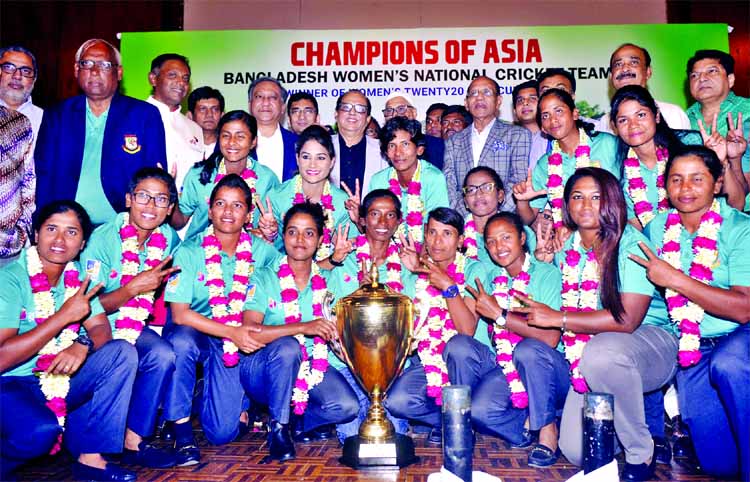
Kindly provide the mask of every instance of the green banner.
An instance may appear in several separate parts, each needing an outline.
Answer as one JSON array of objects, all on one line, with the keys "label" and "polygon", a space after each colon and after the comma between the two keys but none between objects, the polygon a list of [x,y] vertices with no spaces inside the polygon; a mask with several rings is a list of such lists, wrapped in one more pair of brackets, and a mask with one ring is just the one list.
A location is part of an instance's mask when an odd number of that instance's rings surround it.
[{"label": "green banner", "polygon": [[610,54],[622,43],[630,42],[647,48],[652,58],[653,75],[648,85],[655,98],[686,107],[690,103],[686,80],[686,61],[698,49],[713,48],[728,51],[727,24],[654,24],[635,25],[459,28],[455,29],[189,31],[173,32],[123,33],[121,40],[124,70],[123,88],[126,94],[145,100],[151,89],[147,77],[152,59],[162,53],[173,52],[188,56],[192,70],[191,88],[208,85],[219,89],[227,100],[227,109],[247,109],[247,86],[257,76],[268,75],[279,79],[290,92],[305,90],[316,96],[320,104],[321,122],[332,123],[336,97],[351,88],[362,89],[372,101],[374,116],[380,120],[385,96],[394,91],[407,92],[413,97],[421,118],[431,102],[463,103],[469,80],[477,75],[486,75],[497,80],[505,97],[500,117],[511,119],[510,96],[513,86],[536,77],[544,68],[559,67],[571,70],[577,80],[577,101],[586,116],[597,117],[607,111],[611,92],[608,80]]}]

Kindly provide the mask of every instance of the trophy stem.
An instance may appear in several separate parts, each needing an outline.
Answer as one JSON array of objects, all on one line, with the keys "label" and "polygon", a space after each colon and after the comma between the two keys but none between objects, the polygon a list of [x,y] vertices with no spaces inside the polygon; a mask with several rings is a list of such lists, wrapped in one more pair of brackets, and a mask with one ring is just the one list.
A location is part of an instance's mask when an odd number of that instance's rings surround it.
[{"label": "trophy stem", "polygon": [[361,424],[359,432],[360,437],[365,443],[379,444],[391,442],[395,441],[395,431],[393,426],[386,416],[382,403],[382,397],[380,387],[376,385],[371,394],[371,403],[365,421]]}]

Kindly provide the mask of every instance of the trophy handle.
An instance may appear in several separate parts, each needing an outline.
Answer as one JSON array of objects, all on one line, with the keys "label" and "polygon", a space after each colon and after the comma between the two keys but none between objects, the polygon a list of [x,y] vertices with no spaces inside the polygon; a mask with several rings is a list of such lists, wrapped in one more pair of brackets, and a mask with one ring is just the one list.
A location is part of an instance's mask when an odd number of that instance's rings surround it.
[{"label": "trophy handle", "polygon": [[[327,309],[328,307],[329,314],[333,313],[336,317],[337,334],[338,338],[329,342],[336,355],[344,361],[348,368],[354,372],[352,363],[346,351],[341,344],[340,338],[343,333],[343,325],[344,321],[342,316],[339,316],[339,313],[341,305],[341,300],[338,300],[332,308],[329,300]],[[324,302],[324,315],[326,311],[326,305]]]}]

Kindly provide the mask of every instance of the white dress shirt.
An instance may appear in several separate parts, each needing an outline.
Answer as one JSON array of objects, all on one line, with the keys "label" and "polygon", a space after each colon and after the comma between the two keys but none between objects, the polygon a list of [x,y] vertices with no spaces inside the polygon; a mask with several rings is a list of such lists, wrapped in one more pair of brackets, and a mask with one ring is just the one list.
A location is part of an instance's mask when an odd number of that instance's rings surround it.
[{"label": "white dress shirt", "polygon": [[480,133],[476,128],[472,122],[471,129],[471,135],[472,151],[474,167],[477,166],[483,149],[492,128],[497,119],[493,119]]},{"label": "white dress shirt", "polygon": [[258,161],[262,164],[270,168],[276,175],[278,179],[283,179],[284,149],[284,143],[280,128],[278,126],[272,136],[268,137],[263,136],[259,130],[258,135],[258,140],[256,150]]}]

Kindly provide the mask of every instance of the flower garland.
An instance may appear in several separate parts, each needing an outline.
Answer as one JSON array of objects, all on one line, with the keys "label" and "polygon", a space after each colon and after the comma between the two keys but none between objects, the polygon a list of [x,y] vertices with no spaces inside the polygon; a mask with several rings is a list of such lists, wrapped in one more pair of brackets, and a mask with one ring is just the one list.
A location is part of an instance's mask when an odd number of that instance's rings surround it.
[{"label": "flower garland", "polygon": [[[232,282],[231,291],[226,295],[226,285],[223,279],[220,254],[221,243],[214,234],[214,229],[211,224],[206,231],[202,244],[205,256],[206,272],[207,278],[205,283],[208,289],[209,301],[212,317],[215,322],[231,326],[240,326],[243,308],[250,276],[253,270],[252,243],[250,235],[246,231],[241,231],[235,254],[236,261]],[[223,361],[226,367],[235,367],[239,361],[238,347],[228,338],[223,338]]]},{"label": "flower garland", "polygon": [[[309,391],[321,382],[328,368],[328,349],[327,342],[322,338],[316,336],[313,340],[312,357],[309,356],[305,341],[305,335],[299,334],[294,336],[299,343],[302,356],[302,361],[295,382],[292,395],[292,402],[295,414],[300,415],[305,413],[309,398]],[[299,305],[299,293],[294,278],[294,273],[288,263],[288,259],[285,255],[280,261],[278,276],[284,313],[285,324],[302,323],[302,317]],[[321,276],[317,263],[312,263],[310,282],[312,290],[312,311],[315,318],[323,317],[322,305],[327,291],[327,281]]]},{"label": "flower garland", "polygon": [[[411,235],[416,244],[417,250],[419,250],[423,242],[424,231],[423,227],[424,221],[424,204],[421,198],[421,182],[422,160],[417,160],[417,168],[412,178],[407,187],[406,210],[407,213],[403,223],[398,228],[397,233],[407,237],[407,233]],[[402,195],[402,189],[395,169],[391,167],[391,174],[389,178],[389,190],[401,200]]]},{"label": "flower garland", "polygon": [[[552,152],[548,158],[548,169],[547,192],[548,199],[551,207],[554,225],[557,230],[562,226],[562,210],[564,186],[563,173],[563,163],[562,150],[557,140],[552,142]],[[584,129],[579,128],[579,143],[574,152],[576,163],[576,169],[584,167],[599,167],[599,162],[590,160],[590,153],[591,149],[589,144],[590,140]]]},{"label": "flower garland", "polygon": [[478,260],[478,250],[476,222],[475,222],[471,213],[469,213],[465,219],[464,230],[464,239],[463,246],[465,249],[465,255],[471,259]]},{"label": "flower garland", "polygon": [[[579,281],[581,255],[579,251],[580,243],[580,235],[577,230],[574,234],[572,248],[565,251],[565,260],[562,266],[562,296],[561,310],[569,312],[587,312],[594,311],[598,308],[599,265],[593,249],[587,252],[584,267]],[[577,334],[567,329],[562,336],[566,359],[570,362],[571,382],[576,392],[585,393],[588,389],[584,378],[580,371],[579,365],[583,350],[587,342],[591,339],[592,335],[586,334]]]},{"label": "flower garland", "polygon": [[[513,406],[517,408],[526,408],[528,404],[528,395],[518,372],[512,360],[513,352],[516,346],[523,338],[495,322],[490,329],[492,338],[495,344],[497,364],[502,368],[511,392],[510,397]],[[504,268],[501,274],[494,278],[494,290],[493,295],[502,309],[507,309],[520,306],[520,302],[513,296],[517,293],[526,295],[530,280],[529,269],[531,256],[525,254],[525,259],[520,273],[511,281],[508,273]]]},{"label": "flower garland", "polygon": [[628,194],[633,202],[635,214],[644,228],[654,217],[657,212],[663,212],[667,210],[669,206],[665,185],[664,173],[666,164],[668,157],[668,151],[663,148],[656,148],[657,164],[657,176],[656,185],[658,193],[658,202],[656,211],[648,200],[647,195],[648,188],[641,174],[641,164],[633,148],[630,148],[623,163],[624,167],[624,172],[627,183]]},{"label": "flower garland", "polygon": [[[118,316],[115,322],[115,328],[114,339],[123,339],[134,345],[140,335],[147,319],[153,313],[155,290],[137,295],[130,299],[120,308]],[[119,233],[121,241],[121,278],[120,285],[125,286],[140,272],[140,259],[138,253],[138,245],[137,230],[129,221],[129,213],[124,213],[123,223]],[[144,263],[144,272],[152,269],[161,263],[167,246],[166,238],[158,227],[153,232],[146,244],[147,252],[147,257]]]},{"label": "flower garland", "polygon": [[[62,329],[58,336],[51,339],[41,348],[34,371],[39,373],[40,387],[47,401],[46,405],[56,416],[60,426],[64,426],[67,413],[66,397],[70,388],[70,375],[64,374],[54,374],[45,372],[59,353],[71,346],[77,337],[80,327],[80,323],[72,323]],[[36,247],[29,247],[26,252],[27,267],[35,309],[35,321],[38,327],[56,312],[54,296],[52,295],[50,282],[43,270],[43,266]],[[64,298],[65,302],[81,288],[80,276],[74,264],[70,261],[64,269],[63,278],[65,290]],[[62,433],[49,453],[54,454],[61,449]]]},{"label": "flower garland", "polygon": [[[251,192],[252,205],[249,208],[251,216],[250,221],[247,223],[252,226],[254,220],[255,210],[254,206],[258,201],[258,196],[256,190],[256,185],[258,177],[254,170],[249,167],[247,161],[251,158],[246,158],[246,166],[240,174],[242,178],[246,183]],[[217,173],[215,177],[214,184],[218,184],[221,179],[227,175],[225,160],[222,158],[219,164]]]},{"label": "flower garland", "polygon": [[[387,277],[385,285],[391,289],[399,293],[404,289],[401,277],[401,263],[399,255],[399,245],[391,241],[386,251],[386,263]],[[365,235],[360,235],[355,239],[356,253],[356,258],[358,265],[363,261],[369,262],[371,259],[369,244]],[[361,283],[363,278],[363,273],[360,271],[357,276],[358,282]]]},{"label": "flower garland", "polygon": [[[667,288],[665,294],[668,311],[673,322],[678,324],[680,330],[679,353],[679,362],[682,367],[688,367],[697,363],[701,359],[700,346],[700,324],[704,317],[704,309],[676,291]],[[693,258],[689,270],[689,276],[707,285],[713,280],[713,267],[718,257],[718,248],[717,239],[723,220],[720,214],[720,205],[718,200],[714,200],[710,208],[701,218],[696,237],[692,241]],[[676,269],[682,271],[681,264],[680,238],[683,228],[679,214],[673,209],[667,217],[663,241],[663,259]]]},{"label": "flower garland", "polygon": [[[322,260],[328,257],[332,252],[333,247],[332,242],[332,236],[334,224],[334,215],[335,209],[330,188],[330,182],[326,180],[323,188],[323,192],[321,196],[320,203],[324,209],[325,219],[325,223],[323,231],[323,239],[316,253],[316,260]],[[302,178],[298,174],[295,179],[295,194],[293,200],[293,205],[304,203],[306,200],[302,186]]]},{"label": "flower garland", "polygon": [[[448,311],[446,300],[439,289],[431,285],[426,274],[420,274],[416,282],[416,296],[414,300],[414,304],[421,316],[415,321],[414,338],[417,344],[418,355],[423,366],[427,381],[427,395],[435,399],[436,405],[442,405],[442,387],[450,384],[446,365],[442,357],[446,345],[450,339],[458,333]],[[458,285],[460,296],[464,294],[465,277],[464,272],[466,258],[463,254],[458,253],[455,260],[446,270],[451,279]]]}]

